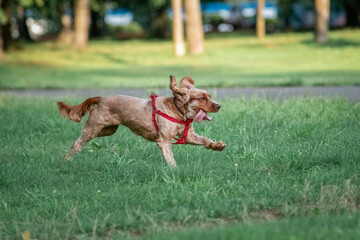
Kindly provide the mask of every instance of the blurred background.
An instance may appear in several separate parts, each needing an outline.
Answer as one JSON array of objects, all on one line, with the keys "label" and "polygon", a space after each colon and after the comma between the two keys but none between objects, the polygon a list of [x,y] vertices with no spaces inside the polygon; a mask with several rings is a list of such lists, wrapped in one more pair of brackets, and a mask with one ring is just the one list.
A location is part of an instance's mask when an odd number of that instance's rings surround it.
[{"label": "blurred background", "polygon": [[[360,14],[360,0],[273,0],[269,1],[227,0],[219,1],[201,0],[131,0],[1,0],[0,21],[0,88],[21,88],[84,87],[86,84],[62,84],[71,74],[59,73],[58,68],[68,69],[75,64],[80,68],[85,63],[92,71],[95,63],[111,71],[88,76],[88,87],[137,86],[159,86],[155,79],[158,71],[143,70],[148,75],[153,74],[147,84],[136,66],[148,67],[154,66],[166,76],[170,74],[198,74],[202,85],[215,86],[239,86],[296,85],[346,84],[353,84],[358,81],[355,63],[359,59],[352,57],[351,63],[325,63],[337,53],[321,48],[316,48],[312,43],[334,48],[353,48],[343,56],[338,54],[337,59],[354,54],[358,49]],[[321,81],[308,81],[310,68],[308,64],[309,56],[320,49],[324,53],[323,62],[333,71],[338,69],[337,75],[347,72],[341,82],[330,80],[329,84],[325,80],[329,74],[324,76],[318,73],[324,70],[324,66],[311,65],[315,69],[313,79],[321,77]],[[213,69],[212,61],[218,61],[220,67],[225,66],[224,74],[215,73],[216,77],[227,78],[228,81],[210,81],[206,83],[204,79],[208,69]],[[142,79],[138,84],[121,82],[121,77],[116,84],[110,79],[107,83],[91,80],[94,75],[105,80],[110,75]],[[239,68],[265,75],[275,81],[258,81],[260,75],[230,75],[228,71],[237,73]],[[284,50],[283,45],[294,44],[287,58],[276,58]],[[40,69],[45,72],[52,68],[52,72],[44,75],[55,80],[41,80]],[[183,60],[172,60],[173,56],[202,55],[197,58],[187,57]],[[122,72],[113,66],[122,67],[135,67],[133,72]],[[275,73],[273,68],[277,68],[283,64],[287,73]],[[77,72],[72,77],[79,82],[84,80],[80,75],[86,74]],[[23,75],[26,67],[39,70]],[[299,67],[286,68],[290,61]],[[303,77],[290,74],[295,71],[301,72]],[[257,52],[257,47],[262,47],[268,51]],[[229,68],[234,61],[240,65]],[[276,52],[271,52],[271,47],[277,47]],[[264,64],[257,69],[260,60]],[[47,69],[39,68],[46,65]],[[347,79],[350,74],[352,81]],[[303,51],[300,57],[298,51]]]},{"label": "blurred background", "polygon": [[[164,38],[171,37],[173,13],[170,0],[134,0],[130,1],[122,0],[107,0],[103,1],[95,0],[16,0],[1,0],[1,8],[0,17],[3,27],[2,34],[5,50],[11,45],[11,40],[19,40],[36,41],[53,39],[61,37],[65,34],[70,34],[74,24],[74,18],[89,11],[89,33],[90,38],[109,36],[118,39],[141,38]],[[201,0],[201,10],[204,33],[243,31],[254,29],[256,25],[257,9],[258,1],[238,0],[225,0],[221,1]],[[266,21],[266,33],[272,33],[282,31],[301,31],[313,29],[315,24],[315,0],[274,0],[266,1],[263,11],[263,15]],[[330,29],[359,26],[360,0],[331,0],[329,23]],[[75,7],[84,8],[83,13],[79,10],[75,11]],[[186,14],[182,8],[184,18]]]}]

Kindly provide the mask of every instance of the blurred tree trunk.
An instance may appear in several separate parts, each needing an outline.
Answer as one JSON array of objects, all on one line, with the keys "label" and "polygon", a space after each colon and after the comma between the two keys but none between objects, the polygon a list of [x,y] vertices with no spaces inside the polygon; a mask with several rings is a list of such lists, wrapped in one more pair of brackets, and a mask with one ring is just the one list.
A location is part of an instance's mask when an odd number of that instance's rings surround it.
[{"label": "blurred tree trunk", "polygon": [[182,16],[182,0],[172,0],[173,20],[172,27],[173,25],[173,35],[174,53],[177,57],[185,55],[184,38],[184,34]]},{"label": "blurred tree trunk", "polygon": [[355,1],[345,1],[345,5],[346,17],[347,26],[354,27],[358,27],[360,24],[360,3]]},{"label": "blurred tree trunk", "polygon": [[76,0],[75,5],[75,34],[74,39],[75,49],[80,50],[84,49],[86,46],[88,41],[89,31],[89,25],[90,9],[90,5],[89,0]]},{"label": "blurred tree trunk", "polygon": [[285,31],[291,31],[290,22],[291,11],[292,3],[293,3],[292,0],[278,0],[278,4],[279,8],[278,7],[279,15],[280,17],[281,15],[284,20],[284,27]]},{"label": "blurred tree trunk", "polygon": [[66,9],[70,6],[66,3],[63,2],[59,4],[58,8],[60,13],[61,29],[60,34],[59,32],[58,40],[59,42],[64,44],[70,46],[73,41],[74,35],[74,33],[72,29],[72,24],[71,15],[70,17],[67,13],[66,15]]},{"label": "blurred tree trunk", "polygon": [[4,58],[3,45],[2,30],[2,26],[0,23],[0,61]]},{"label": "blurred tree trunk", "polygon": [[200,4],[199,0],[185,0],[186,20],[186,34],[190,53],[195,54],[201,54],[204,50],[204,34],[202,24],[200,5]]},{"label": "blurred tree trunk", "polygon": [[2,0],[1,3],[1,8],[4,14],[6,19],[6,23],[3,25],[2,26],[2,35],[1,33],[2,39],[2,48],[3,50],[7,50],[10,46],[12,41],[10,27],[11,8],[11,1],[9,0]]},{"label": "blurred tree trunk", "polygon": [[101,36],[101,30],[98,25],[98,23],[100,19],[100,13],[97,11],[93,10],[92,9],[90,13],[91,19],[90,32],[90,36],[93,37],[97,37]]},{"label": "blurred tree trunk", "polygon": [[30,35],[28,29],[26,25],[25,12],[24,8],[20,3],[17,7],[16,11],[17,11],[18,24],[19,32],[19,38],[27,41],[31,41]]},{"label": "blurred tree trunk", "polygon": [[257,36],[259,39],[263,39],[265,37],[266,31],[265,20],[263,16],[263,10],[265,6],[265,0],[258,0],[257,9],[257,15],[256,30]]},{"label": "blurred tree trunk", "polygon": [[325,43],[328,41],[328,24],[329,20],[330,4],[330,0],[315,0],[316,19],[315,34],[315,41],[320,44]]},{"label": "blurred tree trunk", "polygon": [[155,19],[153,23],[152,30],[152,35],[158,38],[163,38],[167,37],[167,24],[166,26],[167,20],[166,5],[162,5],[164,6],[161,6],[157,9],[154,11],[155,15]]},{"label": "blurred tree trunk", "polygon": [[3,33],[3,26],[6,24],[7,20],[8,19],[4,18],[5,16],[4,5],[4,1],[2,1],[0,0],[0,62],[4,57],[4,50]]}]

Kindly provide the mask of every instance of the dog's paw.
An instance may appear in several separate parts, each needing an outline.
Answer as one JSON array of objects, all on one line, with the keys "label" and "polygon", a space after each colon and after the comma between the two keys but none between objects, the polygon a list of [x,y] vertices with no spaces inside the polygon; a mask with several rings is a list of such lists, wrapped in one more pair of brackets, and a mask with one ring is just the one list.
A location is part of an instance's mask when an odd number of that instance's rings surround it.
[{"label": "dog's paw", "polygon": [[225,149],[226,145],[223,141],[219,140],[221,141],[212,144],[211,149],[213,149],[215,151],[223,151]]}]

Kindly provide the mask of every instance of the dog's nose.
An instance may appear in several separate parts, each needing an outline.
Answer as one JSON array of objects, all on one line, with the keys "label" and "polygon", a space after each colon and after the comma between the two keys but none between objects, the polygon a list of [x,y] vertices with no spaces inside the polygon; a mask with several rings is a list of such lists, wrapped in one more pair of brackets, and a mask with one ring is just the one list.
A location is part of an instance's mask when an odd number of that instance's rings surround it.
[{"label": "dog's nose", "polygon": [[218,112],[220,110],[221,106],[220,104],[216,104],[216,106],[215,106]]}]

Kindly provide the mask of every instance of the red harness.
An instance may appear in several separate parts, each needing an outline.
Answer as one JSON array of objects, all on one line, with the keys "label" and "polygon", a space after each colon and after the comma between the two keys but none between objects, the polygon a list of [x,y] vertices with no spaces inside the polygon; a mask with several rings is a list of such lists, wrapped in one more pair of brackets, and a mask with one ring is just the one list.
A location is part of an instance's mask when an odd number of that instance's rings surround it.
[{"label": "red harness", "polygon": [[159,97],[155,94],[151,94],[152,104],[152,117],[154,125],[157,131],[159,131],[158,126],[156,120],[156,114],[158,114],[163,117],[173,122],[181,124],[184,124],[185,126],[184,134],[182,139],[176,138],[174,137],[175,140],[177,140],[177,142],[171,144],[186,144],[186,139],[188,134],[189,126],[193,121],[193,119],[187,119],[186,121],[180,120],[179,120],[164,113],[159,110],[156,109],[155,102],[156,97]]}]

